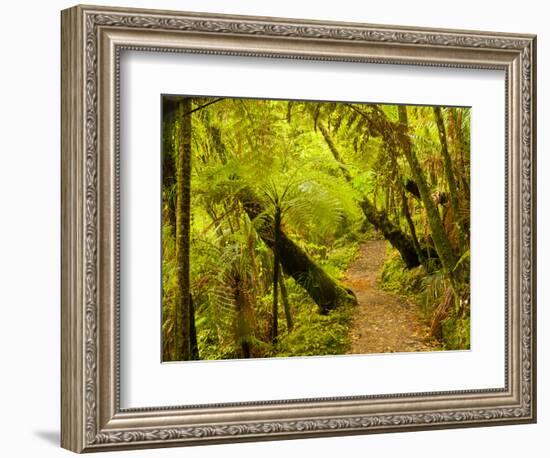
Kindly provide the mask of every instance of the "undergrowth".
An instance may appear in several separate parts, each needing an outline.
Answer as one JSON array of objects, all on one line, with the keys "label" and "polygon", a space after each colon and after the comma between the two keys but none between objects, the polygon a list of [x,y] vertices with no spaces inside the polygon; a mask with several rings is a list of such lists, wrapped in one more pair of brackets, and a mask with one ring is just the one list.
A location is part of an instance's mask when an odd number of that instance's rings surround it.
[{"label": "undergrowth", "polygon": [[[288,284],[290,304],[293,310],[294,326],[291,332],[287,332],[284,320],[284,312],[280,310],[280,322],[282,326],[281,336],[272,355],[276,357],[338,355],[345,354],[350,345],[349,336],[349,328],[353,314],[353,306],[342,306],[325,315],[318,313],[318,307],[300,287],[290,280]],[[358,241],[349,242],[345,244],[338,244],[328,251],[321,263],[326,272],[337,279],[341,279],[345,271],[356,257],[359,245]],[[270,304],[269,296],[266,304]]]},{"label": "undergrowth", "polygon": [[401,258],[395,250],[390,249],[390,253],[385,262],[381,271],[380,284],[382,288],[393,293],[404,296],[418,306],[420,318],[430,327],[432,336],[439,340],[444,350],[461,350],[470,348],[470,327],[469,306],[458,312],[455,307],[449,283],[441,271],[437,270],[429,273],[421,266],[411,269],[406,268]]},{"label": "undergrowth", "polygon": [[[288,330],[282,303],[278,309],[279,336],[276,345],[271,345],[269,323],[270,323],[273,297],[271,292],[257,298],[254,306],[255,320],[254,318],[255,334],[249,337],[252,349],[252,357],[280,357],[338,355],[345,354],[350,347],[349,330],[354,311],[354,306],[344,305],[324,315],[320,313],[317,305],[304,290],[291,277],[285,277],[285,281],[294,328]],[[345,271],[356,257],[361,237],[356,240],[345,243],[337,243],[328,251],[311,243],[307,245],[308,252],[315,254],[325,271],[336,279],[341,279]],[[231,335],[207,330],[207,323],[198,319],[197,326],[201,359],[230,359],[239,358],[239,344],[232,341]],[[223,338],[223,345],[218,341]]]}]

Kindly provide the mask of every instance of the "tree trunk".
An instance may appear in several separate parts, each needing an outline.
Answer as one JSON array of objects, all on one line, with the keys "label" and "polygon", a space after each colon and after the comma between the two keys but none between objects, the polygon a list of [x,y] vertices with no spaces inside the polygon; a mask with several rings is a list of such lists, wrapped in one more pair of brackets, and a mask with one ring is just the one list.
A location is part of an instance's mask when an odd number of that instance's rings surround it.
[{"label": "tree trunk", "polygon": [[338,164],[341,171],[346,181],[351,182],[352,178],[345,164],[342,160],[338,150],[335,145],[327,128],[323,123],[319,121],[318,123],[318,127],[322,134],[334,158]]},{"label": "tree trunk", "polygon": [[409,202],[406,193],[406,187],[403,181],[398,163],[398,154],[393,145],[388,145],[387,143],[386,147],[390,156],[394,177],[397,181],[401,202],[402,211],[407,223],[411,237],[412,244],[417,254],[419,263],[423,265],[428,271],[431,267],[426,262],[426,258],[432,257],[431,253],[427,250],[426,251],[427,257],[424,253],[417,237],[416,230],[409,208]]},{"label": "tree trunk", "polygon": [[251,358],[250,333],[250,326],[247,314],[248,304],[244,292],[245,287],[239,274],[236,274],[234,278],[232,287],[233,291],[233,296],[237,313],[235,334],[236,340],[240,345],[241,349],[241,354],[243,358]]},{"label": "tree trunk", "polygon": [[470,193],[470,185],[467,178],[470,175],[466,165],[465,152],[465,148],[463,138],[463,131],[461,127],[461,120],[457,115],[455,107],[449,110],[449,133],[454,145],[455,155],[459,157],[460,169],[458,174],[461,182],[462,192],[463,198],[469,199]]},{"label": "tree trunk", "polygon": [[410,213],[409,204],[405,191],[402,186],[400,190],[402,205],[403,213],[407,222],[411,236],[412,242],[420,262],[428,271],[429,267],[425,262],[425,257],[416,234],[416,229]]},{"label": "tree trunk", "polygon": [[[162,156],[162,184],[163,188],[171,188],[175,183],[174,150],[174,141],[163,141]],[[176,234],[176,223],[175,200],[172,196],[166,196],[166,214],[172,230],[172,235],[175,240]],[[164,136],[170,139],[172,138],[171,132],[165,132]],[[170,128],[174,125],[172,122]]]},{"label": "tree trunk", "polygon": [[[375,205],[364,195],[360,205],[367,220],[377,229],[381,231],[385,239],[389,241],[394,248],[398,250],[407,268],[411,269],[421,264],[422,258],[419,253],[423,254],[424,259],[430,258],[436,258],[438,255],[428,248],[415,247],[415,241],[402,231],[394,224],[390,220],[386,212],[376,210]],[[338,163],[346,181],[350,182],[352,178],[344,163],[338,150],[327,129],[323,124],[319,122],[318,126],[334,158]],[[389,198],[389,191],[387,188],[386,193],[386,207],[387,209]],[[411,231],[415,234],[413,225]],[[413,223],[411,218],[410,223]]]},{"label": "tree trunk", "polygon": [[[364,198],[360,203],[362,209],[368,221],[381,231],[385,239],[389,241],[392,246],[399,252],[407,268],[411,269],[420,265],[421,262],[413,241],[409,236],[394,225],[389,219],[385,211],[377,211],[369,199]],[[437,258],[437,254],[433,252],[430,248],[425,247],[421,249],[422,254],[425,259],[432,258]]]},{"label": "tree trunk", "polygon": [[293,323],[287,291],[284,279],[284,275],[281,273],[279,276],[279,285],[281,293],[282,300],[284,308],[286,322],[287,324],[287,330],[290,331],[293,329]]},{"label": "tree trunk", "polygon": [[401,129],[401,144],[403,151],[411,169],[412,174],[417,185],[426,211],[429,225],[436,250],[444,271],[451,277],[457,260],[453,251],[449,240],[445,232],[443,224],[440,215],[436,206],[432,199],[431,194],[423,173],[422,169],[410,142],[408,131],[408,120],[406,107],[402,105],[398,106],[399,114],[399,118]]},{"label": "tree trunk", "polygon": [[[357,300],[352,291],[346,288],[329,275],[283,232],[280,230],[278,248],[279,258],[284,272],[293,278],[301,286],[305,289],[318,306],[322,313],[327,313],[338,306],[349,303],[356,304]],[[266,215],[264,206],[249,187],[244,187],[239,191],[237,196],[249,218],[253,220],[261,215],[261,220],[256,226],[257,232],[267,246],[273,250],[275,241],[273,235],[273,219]]]},{"label": "tree trunk", "polygon": [[190,308],[189,246],[190,240],[190,192],[191,170],[191,116],[183,116],[191,110],[191,98],[185,98],[179,101],[178,110],[178,119],[181,124],[178,130],[178,137],[176,167],[176,269],[177,285],[175,318],[175,360],[191,360],[191,331]]},{"label": "tree trunk", "polygon": [[465,243],[464,226],[462,220],[458,196],[458,187],[453,168],[452,160],[449,153],[445,125],[440,107],[433,107],[435,117],[438,128],[439,138],[441,146],[441,152],[443,157],[445,173],[448,185],[451,208],[454,216],[454,220],[457,225],[459,244],[459,252],[463,254]]},{"label": "tree trunk", "polygon": [[191,293],[189,296],[189,303],[190,337],[190,344],[191,360],[199,360],[200,358],[198,345],[196,328],[195,321],[195,311],[193,299]]},{"label": "tree trunk", "polygon": [[275,242],[273,246],[273,293],[272,316],[272,322],[271,335],[272,345],[276,344],[278,335],[278,294],[279,272],[280,263],[279,258],[279,246],[280,234],[281,216],[280,209],[277,208],[274,217],[274,236]]}]

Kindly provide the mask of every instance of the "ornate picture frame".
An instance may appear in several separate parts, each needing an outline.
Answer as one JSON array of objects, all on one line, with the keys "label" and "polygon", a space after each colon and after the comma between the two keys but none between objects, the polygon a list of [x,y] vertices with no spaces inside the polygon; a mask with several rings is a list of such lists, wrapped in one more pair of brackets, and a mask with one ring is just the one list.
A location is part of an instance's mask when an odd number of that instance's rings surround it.
[{"label": "ornate picture frame", "polygon": [[[536,68],[536,36],[526,35],[326,22],[87,6],[76,6],[62,12],[62,184],[62,288],[61,321],[62,401],[61,446],[76,452],[84,452],[260,440],[269,440],[536,422]],[[277,401],[124,409],[120,405],[119,296],[119,189],[120,55],[124,50],[260,57],[495,70],[505,72],[506,227],[505,356],[505,387],[493,389],[296,399]]]}]

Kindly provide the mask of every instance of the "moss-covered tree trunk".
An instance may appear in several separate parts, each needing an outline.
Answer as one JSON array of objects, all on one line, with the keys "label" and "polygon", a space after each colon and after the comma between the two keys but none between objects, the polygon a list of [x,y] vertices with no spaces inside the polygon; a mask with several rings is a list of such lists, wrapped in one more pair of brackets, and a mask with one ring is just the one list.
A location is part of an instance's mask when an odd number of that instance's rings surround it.
[{"label": "moss-covered tree trunk", "polygon": [[[331,310],[347,303],[356,304],[357,300],[352,291],[346,288],[329,275],[281,230],[279,234],[278,252],[283,271],[290,276],[301,286],[305,289],[318,306],[322,313],[327,313]],[[260,219],[255,226],[258,233],[267,246],[273,250],[275,242],[273,231],[273,218],[265,214],[265,207],[250,188],[244,187],[238,192],[237,196],[250,219],[254,220],[261,215]]]},{"label": "moss-covered tree trunk", "polygon": [[447,180],[450,202],[455,223],[457,227],[458,231],[459,247],[460,253],[464,252],[465,242],[465,231],[463,221],[461,215],[461,209],[458,196],[458,184],[455,178],[452,159],[449,153],[445,125],[440,107],[433,107],[435,117],[441,146],[441,153],[443,157],[445,175]]},{"label": "moss-covered tree trunk", "polygon": [[191,98],[184,98],[179,101],[178,108],[178,119],[179,125],[177,140],[176,175],[176,264],[177,290],[175,300],[175,343],[174,360],[191,360],[191,354],[190,283],[189,270],[190,218],[190,193],[191,171],[191,116],[184,114],[191,111]]},{"label": "moss-covered tree trunk", "polygon": [[405,190],[405,185],[402,178],[398,162],[398,153],[393,145],[387,144],[385,145],[390,157],[390,161],[393,169],[393,175],[394,181],[397,181],[398,191],[400,195],[402,212],[405,217],[409,230],[412,243],[418,257],[419,263],[423,265],[427,270],[431,267],[426,263],[426,259],[433,257],[429,250],[426,249],[424,253],[417,237],[416,230],[411,214],[410,215],[409,202]]},{"label": "moss-covered tree trunk", "polygon": [[[407,268],[411,269],[418,266],[422,263],[422,258],[426,259],[431,257],[435,258],[438,256],[433,251],[427,248],[421,248],[419,243],[414,238],[416,234],[408,208],[404,209],[412,233],[414,234],[412,238],[405,233],[398,227],[390,221],[386,212],[377,210],[374,205],[368,197],[363,196],[360,206],[368,222],[381,232],[384,237],[400,254]],[[346,181],[351,182],[352,178],[326,126],[319,121],[318,126],[334,158],[338,164]],[[389,193],[386,198],[389,200]],[[404,200],[402,205],[406,205]]]},{"label": "moss-covered tree trunk", "polygon": [[343,175],[347,182],[351,182],[352,178],[350,173],[342,159],[340,154],[326,126],[322,122],[318,122],[318,126],[335,160],[338,164]]},{"label": "moss-covered tree trunk", "polygon": [[[406,266],[410,269],[419,266],[421,263],[412,238],[398,228],[390,221],[386,212],[380,210],[376,210],[369,199],[363,199],[360,203],[362,209],[368,221],[381,231],[385,239],[389,241],[392,246],[399,252]],[[437,254],[425,247],[421,249],[422,254],[425,259],[432,258],[437,258]]]},{"label": "moss-covered tree trunk", "polygon": [[423,204],[426,210],[428,222],[432,235],[433,242],[444,271],[451,277],[457,260],[444,228],[440,215],[431,195],[430,191],[420,164],[410,142],[408,130],[408,119],[406,106],[401,105],[398,107],[400,126],[400,140],[403,151],[411,169],[411,172],[419,190]]},{"label": "moss-covered tree trunk", "polygon": [[462,193],[461,192],[462,197],[469,200],[470,186],[468,179],[469,175],[469,170],[467,166],[467,162],[465,155],[465,148],[464,133],[461,124],[461,117],[458,116],[455,108],[449,108],[448,127],[449,135],[453,145],[454,146],[455,156],[459,158],[459,171],[458,175],[460,182]]}]

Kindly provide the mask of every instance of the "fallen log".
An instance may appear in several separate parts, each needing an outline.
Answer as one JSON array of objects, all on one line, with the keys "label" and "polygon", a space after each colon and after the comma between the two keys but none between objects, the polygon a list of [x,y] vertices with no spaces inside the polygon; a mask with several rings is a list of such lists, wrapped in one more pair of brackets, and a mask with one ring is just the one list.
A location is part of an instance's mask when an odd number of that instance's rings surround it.
[{"label": "fallen log", "polygon": [[[367,220],[376,228],[381,232],[385,239],[389,241],[392,246],[397,249],[407,268],[410,269],[420,265],[421,261],[415,248],[412,238],[393,224],[389,219],[386,213],[375,209],[374,205],[366,197],[359,203]],[[432,249],[428,247],[421,247],[422,253],[424,259],[437,259],[437,253]]]},{"label": "fallen log", "polygon": [[[278,237],[278,250],[280,257],[280,262],[286,275],[291,276],[300,286],[304,288],[317,305],[322,313],[326,313],[344,304],[357,304],[357,300],[353,292],[341,284],[324,271],[310,256],[281,230]],[[273,218],[265,213],[264,205],[249,186],[239,189],[237,196],[249,218],[254,221],[258,217],[262,218],[256,221],[256,229],[259,235],[269,248],[274,249]]]}]

